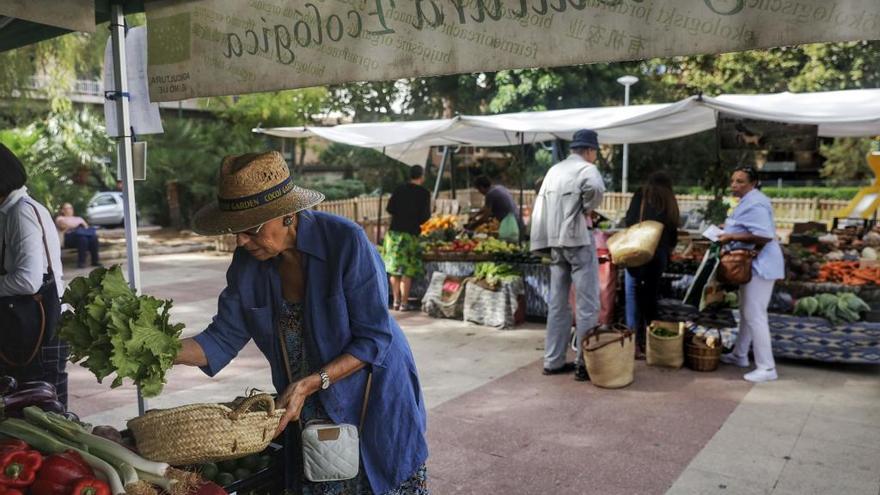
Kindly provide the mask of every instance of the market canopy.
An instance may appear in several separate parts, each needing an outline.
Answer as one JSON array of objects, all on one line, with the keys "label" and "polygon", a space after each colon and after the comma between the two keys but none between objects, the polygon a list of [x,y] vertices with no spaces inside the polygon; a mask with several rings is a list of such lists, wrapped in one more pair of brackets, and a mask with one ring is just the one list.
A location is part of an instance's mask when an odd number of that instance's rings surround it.
[{"label": "market canopy", "polygon": [[451,119],[405,122],[345,124],[332,127],[285,127],[253,130],[274,137],[299,138],[317,136],[331,141],[379,150],[392,157],[409,164],[422,164],[430,146],[466,146],[489,147],[548,141],[559,139],[569,140],[578,129],[589,128],[596,130],[602,144],[644,143],[681,137],[715,128],[718,112],[735,117],[787,123],[817,125],[819,136],[831,137],[880,135],[880,89],[868,89],[809,93],[786,93],[755,95],[723,95],[716,97],[694,96],[675,103],[605,107],[515,113],[481,116],[461,116]]},{"label": "market canopy", "polygon": [[348,0],[331,2],[211,0],[160,0],[145,3],[149,29],[149,72],[151,101],[173,101],[196,97],[239,94],[358,81],[372,81],[518,68],[562,66],[698,54],[711,54],[808,43],[880,39],[880,4],[875,0],[651,0],[411,0]]},{"label": "market canopy", "polygon": [[[0,52],[17,48],[72,32],[95,32],[96,25],[108,21],[111,13],[111,0],[14,0],[0,2]],[[114,3],[122,4],[126,14],[131,14],[144,12],[144,0],[118,0]]]}]

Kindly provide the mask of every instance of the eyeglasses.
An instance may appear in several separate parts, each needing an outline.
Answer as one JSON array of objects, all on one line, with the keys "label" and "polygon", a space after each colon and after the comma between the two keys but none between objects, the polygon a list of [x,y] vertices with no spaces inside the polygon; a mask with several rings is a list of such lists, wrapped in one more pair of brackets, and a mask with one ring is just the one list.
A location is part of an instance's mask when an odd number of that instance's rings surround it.
[{"label": "eyeglasses", "polygon": [[257,227],[242,231],[237,232],[233,233],[236,235],[241,234],[245,235],[249,237],[255,237],[259,235],[259,233],[265,224],[261,224],[257,226]]}]

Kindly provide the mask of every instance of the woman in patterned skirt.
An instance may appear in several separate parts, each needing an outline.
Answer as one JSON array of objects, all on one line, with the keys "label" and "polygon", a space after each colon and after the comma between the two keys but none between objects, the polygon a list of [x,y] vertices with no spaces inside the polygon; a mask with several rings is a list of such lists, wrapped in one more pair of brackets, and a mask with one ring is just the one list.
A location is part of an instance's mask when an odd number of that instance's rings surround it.
[{"label": "woman in patterned skirt", "polygon": [[417,165],[410,168],[410,181],[398,187],[392,194],[387,206],[386,210],[392,217],[391,224],[383,242],[383,259],[387,272],[390,276],[393,301],[391,309],[405,311],[413,309],[408,302],[412,279],[421,276],[424,272],[418,240],[421,224],[430,219],[430,194],[422,185],[424,181],[424,168]]}]

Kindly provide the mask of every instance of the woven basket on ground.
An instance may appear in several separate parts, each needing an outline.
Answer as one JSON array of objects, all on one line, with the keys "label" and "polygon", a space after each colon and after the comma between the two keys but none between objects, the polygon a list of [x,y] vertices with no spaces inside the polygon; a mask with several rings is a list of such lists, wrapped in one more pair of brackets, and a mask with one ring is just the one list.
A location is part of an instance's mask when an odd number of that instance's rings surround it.
[{"label": "woven basket on ground", "polygon": [[714,347],[709,347],[701,340],[696,340],[692,334],[688,334],[685,340],[685,361],[687,366],[694,371],[708,372],[716,370],[719,365],[722,348],[720,333],[719,331],[718,341]]},{"label": "woven basket on ground", "polygon": [[[676,368],[681,368],[684,361],[684,323],[653,321],[648,329],[647,334],[646,364],[653,366],[658,366]],[[676,336],[660,336],[654,332],[658,329],[663,329],[672,332],[676,332]]]},{"label": "woven basket on ground", "polygon": [[259,394],[250,396],[231,408],[221,404],[196,404],[161,410],[151,410],[127,423],[135,438],[140,454],[147,459],[164,462],[174,465],[195,464],[237,458],[262,451],[269,445],[285,410],[276,408],[272,396],[268,394]]},{"label": "woven basket on ground", "polygon": [[599,329],[587,335],[583,341],[584,360],[592,383],[597,386],[605,388],[624,388],[633,382],[634,372],[634,342],[633,333],[625,327],[616,324],[614,327]]}]

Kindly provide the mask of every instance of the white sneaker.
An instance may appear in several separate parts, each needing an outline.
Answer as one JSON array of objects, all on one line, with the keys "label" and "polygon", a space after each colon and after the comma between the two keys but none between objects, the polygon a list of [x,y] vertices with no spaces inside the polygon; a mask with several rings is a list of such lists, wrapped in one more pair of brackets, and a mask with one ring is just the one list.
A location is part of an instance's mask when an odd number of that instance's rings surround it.
[{"label": "white sneaker", "polygon": [[732,353],[722,354],[720,358],[721,362],[729,365],[733,365],[742,368],[748,368],[750,364],[748,358],[748,357],[739,358]]},{"label": "white sneaker", "polygon": [[777,380],[778,376],[776,371],[774,367],[774,369],[756,369],[744,375],[743,378],[748,381],[754,383],[760,383]]}]

